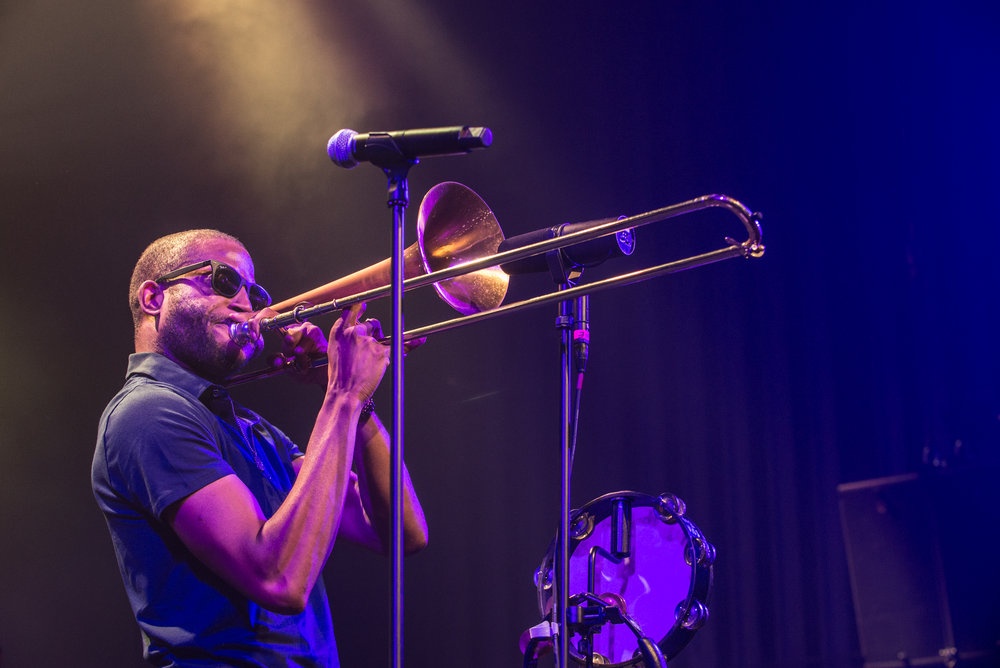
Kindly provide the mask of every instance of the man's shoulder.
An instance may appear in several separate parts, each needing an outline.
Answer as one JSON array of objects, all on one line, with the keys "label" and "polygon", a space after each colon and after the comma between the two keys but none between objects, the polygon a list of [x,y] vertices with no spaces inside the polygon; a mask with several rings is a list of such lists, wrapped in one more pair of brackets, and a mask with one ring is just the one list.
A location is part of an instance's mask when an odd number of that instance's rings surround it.
[{"label": "man's shoulder", "polygon": [[204,409],[203,404],[194,396],[185,390],[167,382],[144,376],[132,376],[107,406],[106,413],[113,413],[119,416],[136,412],[148,415],[162,411],[173,411],[189,409]]},{"label": "man's shoulder", "polygon": [[101,440],[112,439],[117,436],[126,436],[130,441],[138,435],[148,437],[158,432],[170,432],[180,429],[189,430],[193,428],[202,433],[211,432],[215,420],[213,415],[201,401],[184,389],[167,382],[144,376],[131,376],[123,387],[107,405],[101,417],[99,431]]}]

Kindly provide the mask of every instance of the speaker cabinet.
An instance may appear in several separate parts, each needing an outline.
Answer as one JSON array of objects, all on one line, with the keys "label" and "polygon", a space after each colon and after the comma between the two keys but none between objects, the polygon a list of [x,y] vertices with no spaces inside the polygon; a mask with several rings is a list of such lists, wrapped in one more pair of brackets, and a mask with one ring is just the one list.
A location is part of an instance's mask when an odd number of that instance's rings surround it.
[{"label": "speaker cabinet", "polygon": [[839,485],[838,492],[860,648],[865,668],[901,668],[905,666],[1000,666],[1000,470],[934,471]]}]

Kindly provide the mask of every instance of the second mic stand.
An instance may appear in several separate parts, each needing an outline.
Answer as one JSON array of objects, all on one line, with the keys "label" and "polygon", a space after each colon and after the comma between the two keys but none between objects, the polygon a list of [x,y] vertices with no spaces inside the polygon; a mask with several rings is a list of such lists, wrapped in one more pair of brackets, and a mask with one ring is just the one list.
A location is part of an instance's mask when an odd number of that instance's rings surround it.
[{"label": "second mic stand", "polygon": [[[566,299],[559,303],[556,325],[561,331],[561,409],[560,516],[555,565],[555,578],[556,596],[554,600],[553,620],[556,624],[555,641],[556,665],[560,668],[568,668],[569,616],[569,532],[571,505],[570,499],[572,467],[579,410],[579,401],[573,402],[574,388],[579,399],[589,348],[589,295],[583,295],[573,299]],[[561,251],[556,250],[546,254],[549,271],[561,290],[571,288],[582,273],[582,268],[568,266]]]},{"label": "second mic stand", "polygon": [[[560,517],[558,535],[556,570],[556,591],[554,620],[557,625],[555,643],[557,667],[564,668],[568,667],[568,654],[569,628],[568,619],[569,531],[571,504],[570,496],[571,486],[574,412],[572,398],[574,382],[573,378],[572,350],[579,303],[590,298],[585,296],[560,302],[556,325],[561,331],[561,404]],[[572,283],[567,280],[559,289],[571,287]]]}]

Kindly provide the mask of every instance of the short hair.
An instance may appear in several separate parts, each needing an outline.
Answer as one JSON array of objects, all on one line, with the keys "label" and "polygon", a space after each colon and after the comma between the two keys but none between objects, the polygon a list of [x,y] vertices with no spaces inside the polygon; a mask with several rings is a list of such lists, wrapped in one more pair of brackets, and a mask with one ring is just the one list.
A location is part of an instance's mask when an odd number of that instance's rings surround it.
[{"label": "short hair", "polygon": [[168,235],[155,240],[143,251],[134,268],[130,283],[129,302],[135,329],[138,329],[143,313],[138,302],[138,288],[145,281],[152,280],[182,266],[187,262],[200,259],[189,258],[188,254],[191,247],[207,241],[220,239],[234,242],[242,246],[244,245],[236,237],[213,229],[194,229]]}]

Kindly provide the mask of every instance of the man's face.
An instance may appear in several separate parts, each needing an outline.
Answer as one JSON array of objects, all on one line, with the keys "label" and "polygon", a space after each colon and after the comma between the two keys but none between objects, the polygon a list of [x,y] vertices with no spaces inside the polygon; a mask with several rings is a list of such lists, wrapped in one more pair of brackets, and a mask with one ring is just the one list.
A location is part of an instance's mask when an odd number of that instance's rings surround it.
[{"label": "man's face", "polygon": [[[164,299],[157,330],[158,350],[203,377],[214,382],[221,382],[244,368],[248,362],[262,350],[264,344],[258,339],[241,347],[232,341],[229,331],[230,324],[247,321],[254,314],[244,285],[234,297],[225,297],[216,293],[211,286],[211,267],[207,266],[172,280],[163,287]],[[185,264],[208,260],[218,260],[236,269],[245,280],[254,281],[253,263],[243,247],[230,241],[219,239],[200,244],[189,251]]]}]

